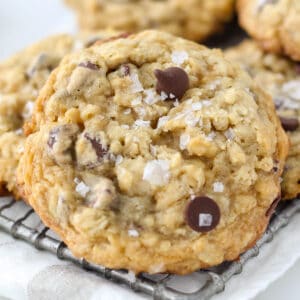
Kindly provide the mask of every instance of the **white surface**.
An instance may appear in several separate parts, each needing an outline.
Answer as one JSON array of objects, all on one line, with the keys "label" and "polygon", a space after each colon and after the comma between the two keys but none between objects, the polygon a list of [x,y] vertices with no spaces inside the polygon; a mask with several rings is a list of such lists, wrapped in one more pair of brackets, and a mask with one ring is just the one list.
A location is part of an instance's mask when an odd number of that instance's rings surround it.
[{"label": "white surface", "polygon": [[[136,295],[120,287],[107,282],[68,263],[60,261],[50,254],[36,250],[30,246],[22,242],[14,240],[9,236],[0,232],[0,298],[5,297],[12,299],[71,299],[141,299],[141,296]],[[236,277],[228,284],[224,293],[215,297],[214,300],[240,300],[254,298],[259,291],[263,291],[254,299],[259,300],[278,300],[285,299],[287,294],[289,300],[299,299],[298,279],[300,275],[300,261],[281,278],[277,279],[295,263],[300,256],[300,217],[296,216],[290,225],[279,233],[271,244],[264,247],[260,255],[247,264],[242,274]],[[60,32],[73,32],[75,27],[75,21],[71,13],[64,8],[59,0],[0,0],[0,58],[4,58],[34,41],[50,34]]]}]

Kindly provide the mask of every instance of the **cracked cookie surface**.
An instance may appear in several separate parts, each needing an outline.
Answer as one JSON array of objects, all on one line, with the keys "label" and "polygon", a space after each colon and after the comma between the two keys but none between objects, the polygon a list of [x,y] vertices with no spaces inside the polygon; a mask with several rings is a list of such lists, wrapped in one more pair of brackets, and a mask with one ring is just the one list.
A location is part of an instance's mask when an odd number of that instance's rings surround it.
[{"label": "cracked cookie surface", "polygon": [[200,45],[162,32],[148,31],[100,44],[66,57],[52,75],[38,98],[32,121],[26,125],[27,133],[32,133],[28,138],[18,171],[19,181],[29,202],[40,215],[45,224],[57,232],[76,256],[113,268],[123,268],[139,272],[159,273],[170,272],[182,274],[237,258],[239,254],[253,245],[266,228],[276,199],[280,191],[280,178],[287,150],[287,138],[276,115],[272,99],[259,89],[250,77],[236,65],[227,61],[219,50],[210,50]]},{"label": "cracked cookie surface", "polygon": [[39,91],[45,83],[52,70],[56,68],[63,56],[73,51],[89,45],[97,39],[110,37],[114,33],[109,31],[96,34],[85,34],[77,38],[64,34],[49,37],[23,50],[11,57],[0,63],[0,163],[0,195],[8,191],[13,193],[16,198],[20,198],[20,193],[16,184],[16,169],[21,155],[22,155],[25,137],[22,128],[25,121],[30,119],[35,101]]},{"label": "cracked cookie surface", "polygon": [[265,50],[279,54],[284,54],[297,61],[300,61],[300,1],[296,0],[238,0],[237,4],[240,23],[259,44]]},{"label": "cracked cookie surface", "polygon": [[249,40],[236,47],[226,51],[225,54],[229,59],[239,62],[242,66],[255,80],[266,91],[270,92],[273,98],[278,114],[281,118],[282,124],[290,139],[291,145],[283,176],[282,189],[282,196],[286,199],[291,199],[300,194],[300,104],[300,69],[298,64],[284,57],[272,54],[264,53],[255,42]]},{"label": "cracked cookie surface", "polygon": [[155,0],[127,0],[123,1],[103,0],[66,0],[65,2],[75,10],[78,16],[80,25],[83,29],[94,30],[101,29],[109,27],[118,30],[133,32],[151,28],[162,30],[190,39],[199,41],[203,40],[213,33],[221,29],[223,24],[232,18],[234,9],[234,0],[163,0],[159,1]]}]

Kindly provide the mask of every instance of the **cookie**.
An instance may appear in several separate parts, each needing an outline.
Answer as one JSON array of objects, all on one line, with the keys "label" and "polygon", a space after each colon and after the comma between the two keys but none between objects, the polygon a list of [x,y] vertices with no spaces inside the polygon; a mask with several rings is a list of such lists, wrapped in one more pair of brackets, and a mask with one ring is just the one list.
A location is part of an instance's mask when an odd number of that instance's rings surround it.
[{"label": "cookie", "polygon": [[65,34],[49,37],[27,48],[8,59],[0,63],[0,163],[0,195],[8,191],[14,194],[16,198],[21,197],[16,184],[16,170],[23,148],[25,138],[22,128],[24,122],[30,118],[35,100],[41,87],[43,86],[52,70],[57,66],[64,55],[80,48],[90,45],[99,38],[108,38],[114,33],[109,31],[96,34],[86,33],[77,38]]},{"label": "cookie", "polygon": [[273,98],[278,114],[281,118],[282,124],[290,139],[291,145],[283,176],[282,189],[282,195],[284,199],[291,199],[300,194],[300,105],[300,69],[298,64],[286,58],[272,54],[264,53],[254,41],[249,40],[236,47],[226,51],[226,56],[230,59],[239,62],[245,70],[247,70],[259,85],[264,89],[272,94]]},{"label": "cookie", "polygon": [[245,30],[255,39],[263,49],[278,54],[284,54],[297,61],[300,61],[300,0],[238,0],[237,5],[240,23]]},{"label": "cookie", "polygon": [[103,29],[107,27],[124,31],[135,32],[146,29],[153,28],[163,30],[192,40],[201,41],[213,33],[220,30],[223,24],[232,18],[234,9],[234,0],[189,0],[185,1],[179,0],[166,0],[162,1],[152,0],[132,0],[120,1],[104,0],[100,1],[96,0],[66,0],[65,2],[74,9],[77,14],[81,28],[91,30]]},{"label": "cookie", "polygon": [[28,138],[18,171],[19,180],[30,203],[48,226],[57,232],[76,256],[113,268],[153,273],[169,272],[182,274],[237,258],[240,253],[251,247],[264,231],[270,218],[272,204],[280,190],[280,178],[288,146],[287,138],[280,125],[271,98],[258,88],[249,76],[237,66],[225,60],[220,50],[210,50],[203,46],[159,31],[148,31],[97,45],[65,58],[52,75],[38,98],[32,121],[26,125],[27,133],[32,133]]}]

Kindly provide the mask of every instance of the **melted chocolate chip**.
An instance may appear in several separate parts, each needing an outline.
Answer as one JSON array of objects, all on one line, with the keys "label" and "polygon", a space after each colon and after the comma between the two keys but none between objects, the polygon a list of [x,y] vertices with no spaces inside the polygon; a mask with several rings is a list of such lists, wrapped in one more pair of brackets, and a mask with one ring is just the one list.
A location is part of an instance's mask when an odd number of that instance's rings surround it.
[{"label": "melted chocolate chip", "polygon": [[180,100],[188,89],[189,89],[189,78],[187,74],[183,69],[176,67],[171,67],[164,70],[155,70],[154,73],[157,79],[156,91],[160,94],[163,92],[167,95],[169,99],[176,99]]},{"label": "melted chocolate chip", "polygon": [[99,161],[100,160],[107,154],[107,151],[98,140],[89,136],[88,133],[85,133],[84,136],[88,141],[90,141],[92,146],[95,151]]},{"label": "melted chocolate chip", "polygon": [[281,195],[279,195],[272,203],[270,207],[268,209],[265,215],[267,216],[265,217],[269,217],[274,213],[277,206],[281,199]]},{"label": "melted chocolate chip", "polygon": [[297,64],[296,64],[295,68],[295,72],[298,74],[300,74],[300,63],[299,63]]},{"label": "melted chocolate chip", "polygon": [[185,216],[186,222],[194,231],[201,232],[208,232],[212,230],[219,224],[220,218],[220,210],[216,202],[210,198],[203,196],[199,196],[189,202],[186,209]]},{"label": "melted chocolate chip", "polygon": [[281,122],[282,126],[285,130],[286,131],[295,131],[299,126],[299,122],[297,118],[290,118],[280,117]]},{"label": "melted chocolate chip", "polygon": [[93,63],[89,61],[85,62],[83,62],[78,65],[78,66],[86,68],[92,70],[96,71],[100,69],[100,67],[96,64]]}]

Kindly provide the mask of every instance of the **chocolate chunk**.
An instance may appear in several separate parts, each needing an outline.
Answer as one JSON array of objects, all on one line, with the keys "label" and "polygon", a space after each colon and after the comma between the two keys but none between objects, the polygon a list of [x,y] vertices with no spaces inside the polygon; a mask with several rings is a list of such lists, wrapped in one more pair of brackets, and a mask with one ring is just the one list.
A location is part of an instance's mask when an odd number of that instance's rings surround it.
[{"label": "chocolate chunk", "polygon": [[274,213],[277,206],[281,199],[281,195],[279,195],[272,203],[270,207],[268,209],[265,215],[267,216],[265,217],[269,217]]},{"label": "chocolate chunk", "polygon": [[280,117],[281,122],[282,126],[285,130],[286,131],[295,131],[299,126],[299,122],[297,118],[290,118]]},{"label": "chocolate chunk", "polygon": [[189,79],[187,74],[183,69],[176,67],[171,67],[164,70],[155,70],[154,73],[157,79],[156,91],[160,94],[163,92],[167,95],[169,99],[176,99],[180,100],[188,89],[189,89]]},{"label": "chocolate chunk", "polygon": [[185,216],[186,222],[194,231],[201,232],[208,232],[212,230],[219,224],[220,218],[220,210],[216,202],[210,198],[204,196],[200,196],[190,201],[186,209]]},{"label": "chocolate chunk", "polygon": [[95,138],[89,137],[91,136],[87,133],[85,133],[84,136],[88,141],[90,141],[92,146],[95,151],[99,161],[100,160],[107,154],[107,151],[100,142]]},{"label": "chocolate chunk", "polygon": [[297,63],[295,67],[295,72],[300,75],[300,63]]},{"label": "chocolate chunk", "polygon": [[96,64],[93,63],[89,61],[85,62],[83,62],[78,65],[78,66],[90,69],[91,70],[92,70],[96,71],[100,69],[100,67]]}]

